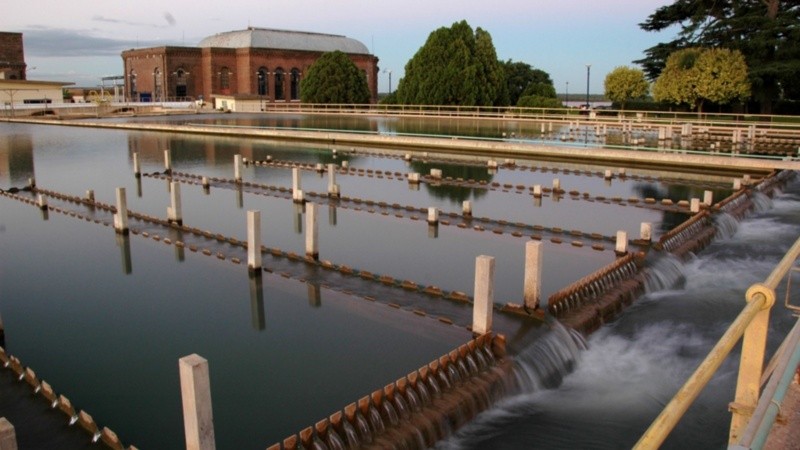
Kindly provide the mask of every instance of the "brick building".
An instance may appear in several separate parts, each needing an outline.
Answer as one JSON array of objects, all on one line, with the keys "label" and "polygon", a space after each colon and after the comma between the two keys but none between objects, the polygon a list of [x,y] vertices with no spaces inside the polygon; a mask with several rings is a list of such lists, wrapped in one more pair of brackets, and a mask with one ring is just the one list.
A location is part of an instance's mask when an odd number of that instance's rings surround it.
[{"label": "brick building", "polygon": [[255,100],[271,102],[299,101],[303,72],[325,52],[339,50],[347,54],[357,67],[365,73],[373,103],[377,100],[378,58],[370,54],[366,46],[357,40],[338,35],[267,29],[250,27],[245,30],[225,32],[205,38],[195,47],[168,46],[127,50],[121,53],[124,65],[126,98],[135,101],[163,101],[179,99],[200,99],[211,102],[217,95],[243,100]]},{"label": "brick building", "polygon": [[26,64],[24,58],[23,42],[22,33],[4,32],[0,32],[0,80],[26,80]]}]

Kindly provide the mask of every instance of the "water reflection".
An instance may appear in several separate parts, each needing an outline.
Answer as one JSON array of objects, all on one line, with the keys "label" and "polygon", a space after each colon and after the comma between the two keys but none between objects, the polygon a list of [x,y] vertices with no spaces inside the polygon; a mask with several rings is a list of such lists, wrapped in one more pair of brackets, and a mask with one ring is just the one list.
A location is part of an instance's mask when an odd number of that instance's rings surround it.
[{"label": "water reflection", "polygon": [[130,239],[129,235],[125,235],[120,233],[115,233],[115,237],[116,243],[120,251],[122,270],[123,274],[128,275],[132,273],[132,261],[130,243]]},{"label": "water reflection", "polygon": [[29,178],[35,178],[32,137],[30,134],[11,134],[9,135],[0,135],[0,183],[8,187],[17,186],[21,186],[27,183]]},{"label": "water reflection", "polygon": [[321,285],[317,282],[307,282],[308,298],[308,302],[310,306],[315,307],[321,307]]},{"label": "water reflection", "polygon": [[260,331],[265,330],[265,315],[264,304],[263,281],[262,273],[259,271],[249,273],[249,287],[251,306],[251,311],[252,325],[255,330]]}]

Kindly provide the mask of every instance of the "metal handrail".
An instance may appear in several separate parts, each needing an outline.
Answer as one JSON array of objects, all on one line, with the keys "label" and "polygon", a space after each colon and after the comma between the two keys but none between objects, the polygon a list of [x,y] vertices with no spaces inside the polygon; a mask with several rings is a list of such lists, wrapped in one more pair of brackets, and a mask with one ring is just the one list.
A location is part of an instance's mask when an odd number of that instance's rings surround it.
[{"label": "metal handrail", "polygon": [[700,365],[675,395],[634,446],[635,449],[649,449],[658,448],[681,419],[689,407],[708,383],[737,342],[743,335],[742,359],[740,365],[735,401],[730,405],[733,415],[729,439],[731,443],[736,442],[741,431],[746,425],[758,401],[769,317],[769,312],[775,301],[775,289],[800,256],[800,238],[798,238],[763,283],[753,284],[746,293],[747,304]]}]

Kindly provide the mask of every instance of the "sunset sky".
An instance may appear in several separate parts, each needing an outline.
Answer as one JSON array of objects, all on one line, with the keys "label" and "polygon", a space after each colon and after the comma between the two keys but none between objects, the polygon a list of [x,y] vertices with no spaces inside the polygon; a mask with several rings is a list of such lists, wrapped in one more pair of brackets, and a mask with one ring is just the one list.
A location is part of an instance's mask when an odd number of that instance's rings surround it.
[{"label": "sunset sky", "polygon": [[525,62],[550,74],[558,92],[564,92],[569,82],[569,93],[586,93],[586,64],[591,64],[590,91],[601,94],[604,76],[616,66],[627,65],[642,57],[644,49],[673,37],[675,30],[655,34],[641,31],[637,25],[660,6],[671,3],[667,0],[566,0],[557,2],[540,0],[441,0],[390,2],[375,0],[298,0],[291,1],[235,0],[224,2],[121,0],[102,2],[94,0],[31,0],[6,4],[0,19],[0,31],[23,32],[29,80],[71,81],[80,86],[97,86],[102,76],[121,75],[123,71],[120,54],[123,49],[168,45],[195,46],[203,37],[222,32],[257,27],[340,34],[362,41],[380,60],[380,92],[388,92],[389,74],[382,71],[392,70],[392,89],[396,89],[406,63],[423,44],[431,31],[464,19],[474,28],[481,27],[491,34],[499,59]]}]

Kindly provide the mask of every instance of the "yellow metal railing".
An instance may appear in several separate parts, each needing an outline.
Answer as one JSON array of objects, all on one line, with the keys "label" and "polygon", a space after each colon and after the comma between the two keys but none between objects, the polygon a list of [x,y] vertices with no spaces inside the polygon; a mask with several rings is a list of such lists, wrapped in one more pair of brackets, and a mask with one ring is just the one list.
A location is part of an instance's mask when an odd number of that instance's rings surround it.
[{"label": "yellow metal railing", "polygon": [[800,238],[799,237],[764,282],[751,285],[745,296],[748,303],[697,369],[679,390],[635,445],[634,449],[654,449],[660,446],[716,372],[735,345],[743,338],[742,353],[734,402],[730,404],[732,419],[729,437],[730,444],[736,442],[750,419],[759,399],[770,310],[775,302],[775,289],[790,270],[800,255]]}]

